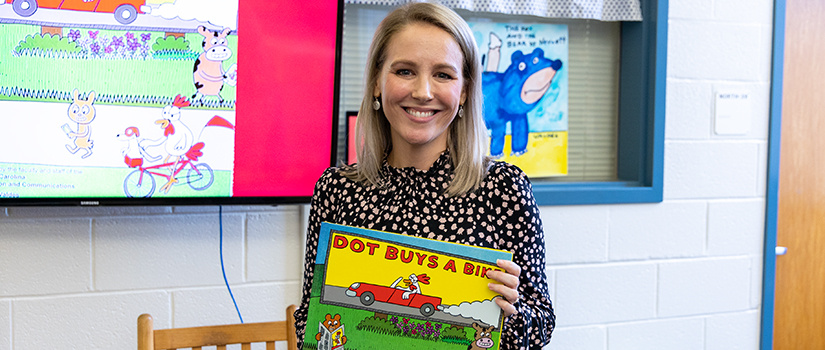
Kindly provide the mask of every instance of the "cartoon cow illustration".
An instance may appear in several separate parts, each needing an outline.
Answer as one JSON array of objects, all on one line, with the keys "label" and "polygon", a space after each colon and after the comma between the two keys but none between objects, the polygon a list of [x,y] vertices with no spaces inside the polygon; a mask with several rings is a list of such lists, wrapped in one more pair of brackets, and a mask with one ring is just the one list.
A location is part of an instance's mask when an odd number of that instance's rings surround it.
[{"label": "cartoon cow illustration", "polygon": [[227,43],[227,37],[231,29],[226,28],[219,32],[209,30],[204,26],[199,26],[198,31],[204,38],[202,45],[203,51],[195,62],[193,72],[193,79],[196,90],[191,99],[193,103],[200,101],[203,96],[217,96],[222,103],[224,100],[220,93],[225,83],[231,86],[235,86],[236,82],[236,64],[234,64],[226,70],[223,69],[223,62],[232,56],[232,52]]},{"label": "cartoon cow illustration", "polygon": [[534,109],[550,87],[552,80],[562,65],[562,60],[552,60],[544,57],[544,51],[537,47],[528,55],[519,50],[512,53],[510,66],[503,72],[497,72],[500,57],[501,41],[495,34],[491,32],[488,56],[489,60],[486,69],[482,74],[482,86],[484,98],[484,120],[491,134],[490,155],[496,158],[503,156],[503,150],[507,124],[510,123],[511,131],[511,154],[517,156],[527,152],[527,147],[529,130],[527,113]]},{"label": "cartoon cow illustration", "polygon": [[474,341],[468,346],[468,350],[485,350],[492,347],[496,344],[492,339],[491,333],[495,327],[491,326],[481,325],[476,322],[474,322],[472,326],[475,330]]}]

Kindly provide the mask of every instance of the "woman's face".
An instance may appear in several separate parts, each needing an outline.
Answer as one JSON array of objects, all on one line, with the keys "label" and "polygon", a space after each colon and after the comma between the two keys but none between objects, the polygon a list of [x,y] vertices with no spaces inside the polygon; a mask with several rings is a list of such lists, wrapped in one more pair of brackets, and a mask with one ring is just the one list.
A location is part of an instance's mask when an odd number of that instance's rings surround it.
[{"label": "woman's face", "polygon": [[463,56],[457,42],[444,30],[429,24],[414,23],[408,25],[394,35],[388,43],[385,54],[386,58],[380,71],[373,96],[381,96],[382,107],[391,127],[391,138],[394,151],[399,150],[416,152],[421,151],[440,152],[447,148],[447,129],[457,113],[459,106],[465,101],[464,80],[462,73]]}]

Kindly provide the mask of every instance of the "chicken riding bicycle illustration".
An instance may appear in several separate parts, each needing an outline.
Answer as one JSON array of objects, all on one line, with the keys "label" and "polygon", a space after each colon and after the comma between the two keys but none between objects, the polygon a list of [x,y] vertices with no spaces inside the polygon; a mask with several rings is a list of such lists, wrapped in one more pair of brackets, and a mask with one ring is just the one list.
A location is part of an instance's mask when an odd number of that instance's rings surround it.
[{"label": "chicken riding bicycle illustration", "polygon": [[[139,139],[140,131],[135,127],[128,127],[120,138],[126,138],[129,142],[127,148],[123,149],[125,165],[135,169],[127,175],[124,181],[124,191],[127,197],[151,197],[157,186],[154,176],[166,179],[166,183],[160,187],[160,191],[167,194],[173,186],[187,184],[194,190],[199,191],[209,188],[214,181],[214,173],[211,167],[204,162],[198,162],[199,157],[203,156],[204,142],[197,142],[190,128],[180,120],[181,108],[189,106],[190,102],[179,94],[172,104],[163,108],[163,118],[156,121],[163,130],[163,136],[155,140],[145,139]],[[167,155],[160,164],[145,166],[143,161],[144,157],[150,162],[158,161],[163,156],[152,156],[146,149],[151,147],[162,148]],[[234,125],[220,116],[215,115],[205,126],[220,126],[234,129]]]}]

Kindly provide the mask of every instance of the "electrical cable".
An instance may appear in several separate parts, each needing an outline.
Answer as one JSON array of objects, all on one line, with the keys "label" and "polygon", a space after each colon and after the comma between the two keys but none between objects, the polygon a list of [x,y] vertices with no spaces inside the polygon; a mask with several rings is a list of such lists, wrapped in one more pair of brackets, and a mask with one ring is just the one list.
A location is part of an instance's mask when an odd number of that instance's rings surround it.
[{"label": "electrical cable", "polygon": [[235,307],[241,323],[245,323],[244,322],[233,294],[228,282],[226,275],[224,264],[223,251],[223,236],[222,213],[222,206],[219,205],[219,219],[220,241],[220,259],[222,272],[226,287],[229,292],[230,296]]}]

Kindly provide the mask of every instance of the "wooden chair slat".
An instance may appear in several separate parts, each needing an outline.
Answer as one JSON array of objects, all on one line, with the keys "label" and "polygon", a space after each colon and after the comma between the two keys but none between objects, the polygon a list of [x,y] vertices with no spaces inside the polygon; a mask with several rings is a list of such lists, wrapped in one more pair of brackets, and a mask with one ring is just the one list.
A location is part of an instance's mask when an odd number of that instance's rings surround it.
[{"label": "wooden chair slat", "polygon": [[275,341],[287,341],[290,350],[297,347],[297,341],[295,333],[294,318],[295,305],[290,305],[286,311],[286,321],[250,323],[209,326],[177,328],[154,330],[152,316],[145,313],[138,318],[138,350],[161,350],[187,348],[195,350],[200,350],[205,346],[215,346],[220,350],[225,350],[228,344],[241,344],[242,350],[250,350],[252,343],[266,343],[267,350],[275,350]]},{"label": "wooden chair slat", "polygon": [[278,322],[250,323],[213,326],[166,329],[154,331],[154,341],[156,349],[190,347],[194,344],[210,345],[231,344],[237,344],[245,341],[256,342],[263,342],[270,340],[274,337],[278,339],[286,339],[287,335],[287,327],[284,321]]}]

